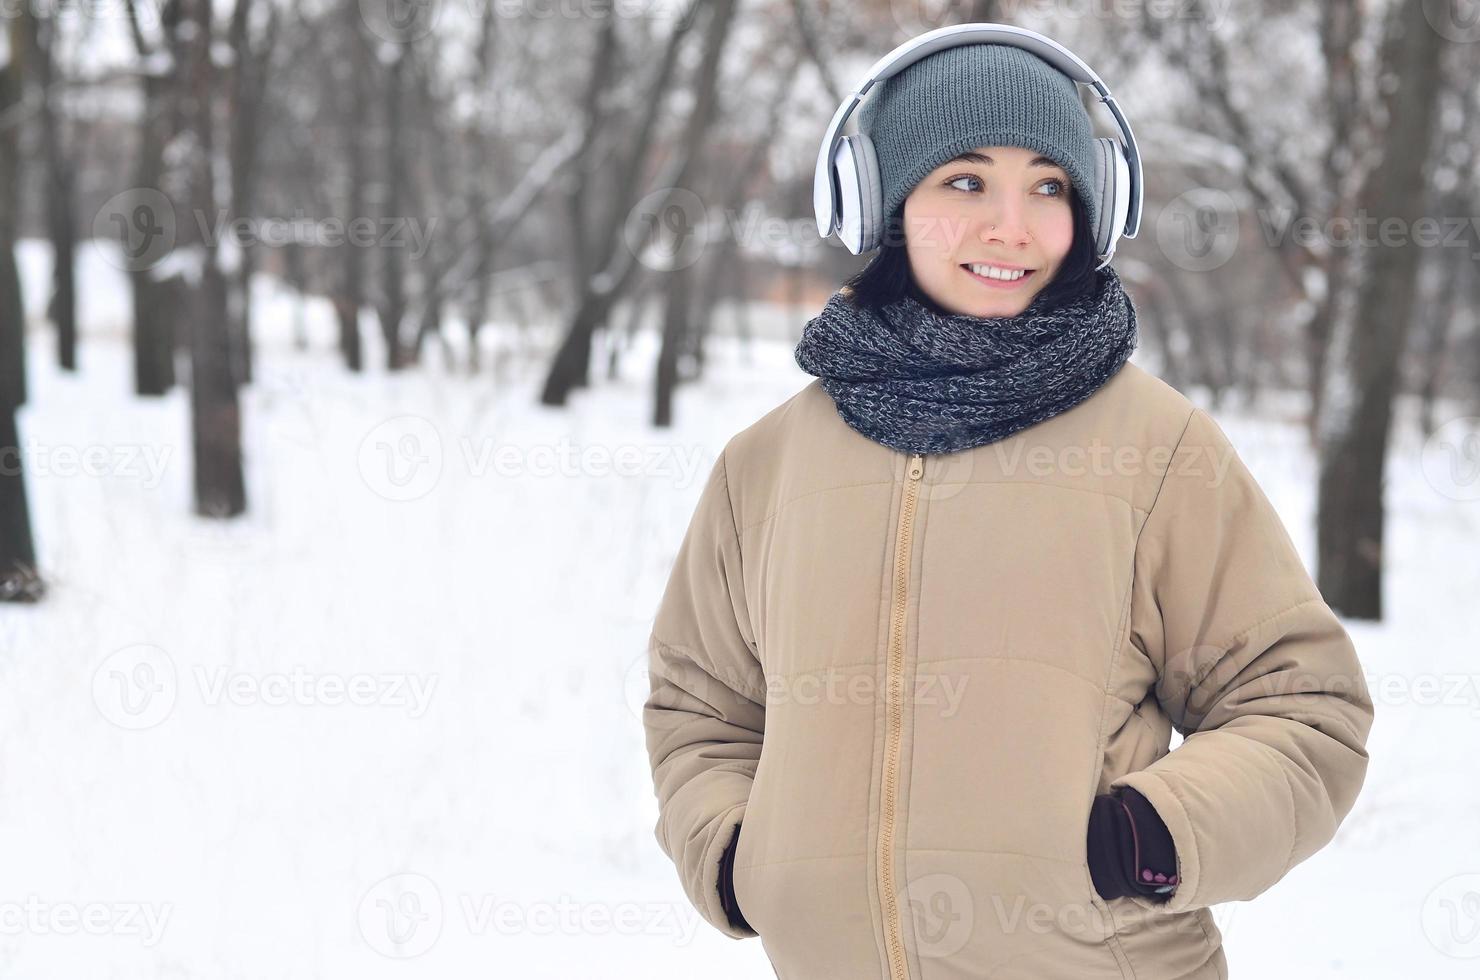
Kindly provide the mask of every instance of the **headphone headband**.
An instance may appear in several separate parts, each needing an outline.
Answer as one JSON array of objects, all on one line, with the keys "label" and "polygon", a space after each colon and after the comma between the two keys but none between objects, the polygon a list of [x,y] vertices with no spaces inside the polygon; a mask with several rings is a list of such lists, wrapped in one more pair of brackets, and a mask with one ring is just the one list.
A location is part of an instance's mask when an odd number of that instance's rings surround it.
[{"label": "headphone headband", "polygon": [[1093,87],[1116,121],[1125,148],[1130,177],[1130,205],[1123,236],[1134,238],[1139,229],[1142,209],[1142,180],[1140,155],[1128,121],[1103,81],[1085,62],[1062,45],[1044,35],[1011,25],[974,23],[941,27],[908,40],[875,62],[857,88],[840,105],[829,124],[820,149],[814,176],[814,212],[819,233],[824,239],[838,228],[838,191],[832,161],[843,127],[855,107],[876,83],[885,80],[935,52],[959,45],[978,43],[999,43],[1021,48],[1041,58],[1076,82]]}]

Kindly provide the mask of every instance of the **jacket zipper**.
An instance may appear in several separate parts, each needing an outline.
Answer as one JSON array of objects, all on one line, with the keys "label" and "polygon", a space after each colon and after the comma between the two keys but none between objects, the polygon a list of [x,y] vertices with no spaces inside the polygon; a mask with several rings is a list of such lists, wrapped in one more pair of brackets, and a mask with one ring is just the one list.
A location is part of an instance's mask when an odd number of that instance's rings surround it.
[{"label": "jacket zipper", "polygon": [[883,769],[880,828],[877,846],[878,882],[881,896],[890,980],[909,980],[902,939],[902,923],[893,876],[897,802],[902,734],[904,648],[905,644],[905,614],[907,606],[913,522],[919,486],[923,473],[923,454],[913,453],[909,459],[906,484],[896,531],[895,561],[886,680],[886,739]]}]

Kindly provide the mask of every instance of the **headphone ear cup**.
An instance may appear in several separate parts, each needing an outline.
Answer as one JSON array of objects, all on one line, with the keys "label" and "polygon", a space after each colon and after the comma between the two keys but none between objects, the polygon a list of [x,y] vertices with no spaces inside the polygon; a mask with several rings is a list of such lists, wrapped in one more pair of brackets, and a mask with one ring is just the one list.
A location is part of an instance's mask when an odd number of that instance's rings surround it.
[{"label": "headphone ear cup", "polygon": [[882,184],[876,152],[871,140],[866,134],[857,134],[854,139],[858,163],[859,185],[859,200],[864,204],[860,212],[862,229],[860,241],[860,252],[866,252],[879,247],[882,238],[884,219],[882,212]]},{"label": "headphone ear cup", "polygon": [[1130,206],[1130,171],[1124,148],[1117,140],[1102,137],[1095,140],[1095,185],[1100,196],[1098,220],[1095,230],[1096,254],[1102,258],[1111,255],[1127,224]]},{"label": "headphone ear cup", "polygon": [[1107,138],[1095,138],[1094,143],[1094,191],[1098,196],[1098,218],[1093,230],[1096,256],[1103,259],[1111,250],[1115,236],[1114,220],[1116,185],[1115,181],[1116,171],[1112,157],[1114,151],[1114,141]]},{"label": "headphone ear cup", "polygon": [[881,186],[876,152],[867,134],[854,134],[845,137],[838,145],[834,159],[840,193],[839,238],[854,255],[878,247],[882,235]]}]

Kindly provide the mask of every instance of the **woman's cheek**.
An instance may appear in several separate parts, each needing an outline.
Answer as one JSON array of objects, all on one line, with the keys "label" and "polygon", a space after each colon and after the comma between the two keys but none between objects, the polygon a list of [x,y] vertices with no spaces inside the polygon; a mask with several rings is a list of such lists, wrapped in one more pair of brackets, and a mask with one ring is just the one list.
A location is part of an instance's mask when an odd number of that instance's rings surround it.
[{"label": "woman's cheek", "polygon": [[1073,239],[1073,212],[1067,207],[1063,207],[1050,216],[1046,217],[1039,228],[1035,230],[1034,236],[1046,255],[1056,262],[1068,255]]}]

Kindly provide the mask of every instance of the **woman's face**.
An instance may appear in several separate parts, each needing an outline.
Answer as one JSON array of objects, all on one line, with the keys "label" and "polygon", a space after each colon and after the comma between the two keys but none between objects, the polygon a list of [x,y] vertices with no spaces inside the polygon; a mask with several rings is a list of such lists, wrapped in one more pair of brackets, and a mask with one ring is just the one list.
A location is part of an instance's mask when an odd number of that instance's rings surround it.
[{"label": "woman's face", "polygon": [[[929,173],[906,198],[903,212],[907,253],[915,282],[925,294],[949,311],[978,317],[1010,317],[1023,311],[1054,276],[1069,251],[1073,239],[1072,184],[1065,170],[1033,150],[1010,146],[990,146],[969,151]],[[1030,270],[1016,279],[1019,270]]]}]

